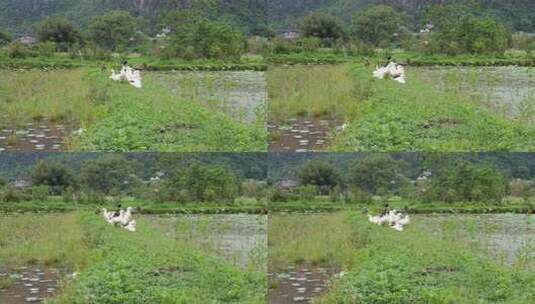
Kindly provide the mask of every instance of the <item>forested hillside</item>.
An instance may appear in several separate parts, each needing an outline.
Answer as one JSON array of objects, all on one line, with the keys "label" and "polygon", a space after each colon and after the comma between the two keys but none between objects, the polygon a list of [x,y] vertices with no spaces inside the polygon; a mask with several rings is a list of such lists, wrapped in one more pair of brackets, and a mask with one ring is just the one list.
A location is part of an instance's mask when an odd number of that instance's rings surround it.
[{"label": "forested hillside", "polygon": [[[158,17],[163,12],[175,9],[195,7],[210,15],[229,20],[246,31],[250,31],[265,23],[268,18],[273,27],[277,29],[292,27],[297,19],[314,10],[323,10],[340,16],[348,21],[353,13],[372,4],[387,4],[406,11],[416,25],[423,20],[421,16],[427,6],[432,4],[451,3],[459,0],[283,0],[0,0],[0,28],[19,35],[32,31],[32,25],[46,16],[53,15],[60,15],[68,17],[80,25],[85,25],[93,17],[113,9],[126,9],[135,15],[147,17],[149,21],[149,29],[155,30],[158,26]],[[501,18],[515,30],[535,32],[535,1],[529,0],[473,0],[480,6],[483,13],[491,13]],[[468,1],[459,1],[465,3]]]}]

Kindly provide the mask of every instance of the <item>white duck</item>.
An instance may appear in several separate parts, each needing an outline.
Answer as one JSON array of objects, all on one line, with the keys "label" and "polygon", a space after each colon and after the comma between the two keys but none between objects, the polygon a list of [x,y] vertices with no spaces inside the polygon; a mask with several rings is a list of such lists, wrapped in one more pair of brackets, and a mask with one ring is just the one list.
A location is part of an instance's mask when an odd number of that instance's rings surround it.
[{"label": "white duck", "polygon": [[122,69],[121,69],[120,73],[116,73],[115,70],[112,70],[112,74],[110,77],[111,80],[122,82],[128,82],[133,86],[137,88],[141,88],[142,86],[142,80],[140,71],[136,70],[133,70],[132,68],[127,65],[123,65]]},{"label": "white duck", "polygon": [[374,216],[368,215],[369,222],[382,226],[388,226],[398,231],[403,231],[405,226],[410,223],[410,219],[408,215],[403,215],[395,210],[392,210],[387,213],[381,216]]},{"label": "white duck", "polygon": [[405,84],[406,82],[405,71],[403,66],[395,63],[393,62],[389,62],[389,64],[385,67],[376,67],[376,69],[373,73],[373,77],[380,79],[384,79],[388,76],[400,83]]},{"label": "white duck", "polygon": [[125,210],[119,210],[119,215],[116,216],[114,212],[108,212],[104,207],[102,210],[104,219],[110,224],[115,226],[119,226],[127,230],[132,232],[136,231],[136,222],[133,218],[132,214],[133,208],[129,207]]}]

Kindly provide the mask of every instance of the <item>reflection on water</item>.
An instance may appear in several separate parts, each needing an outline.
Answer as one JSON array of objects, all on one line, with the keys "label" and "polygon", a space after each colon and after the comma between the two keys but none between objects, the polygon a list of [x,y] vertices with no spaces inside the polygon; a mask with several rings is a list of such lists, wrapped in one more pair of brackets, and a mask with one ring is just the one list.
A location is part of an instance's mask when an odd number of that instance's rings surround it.
[{"label": "reflection on water", "polygon": [[535,263],[535,216],[531,215],[513,214],[490,214],[486,215],[414,215],[413,220],[414,226],[424,230],[429,231],[441,238],[459,240],[477,248],[497,259],[508,264],[513,264],[525,260],[529,260]]},{"label": "reflection on water", "polygon": [[228,215],[190,215],[168,216],[147,216],[154,227],[161,230],[169,236],[179,240],[194,244],[194,246],[211,254],[217,254],[237,266],[244,268],[252,267],[257,270],[265,271],[267,258],[267,216],[263,215],[233,214]]},{"label": "reflection on water", "polygon": [[233,118],[250,123],[254,122],[259,114],[262,115],[261,110],[265,105],[267,98],[267,92],[265,76],[264,72],[250,71],[218,71],[214,72],[200,71],[195,72],[191,71],[179,71],[177,72],[160,72],[151,74],[156,78],[158,83],[163,83],[168,87],[181,99],[194,100],[206,106],[220,110],[232,116]]},{"label": "reflection on water", "polygon": [[506,67],[420,67],[412,69],[413,75],[434,85],[441,90],[454,91],[473,100],[479,101],[487,105],[498,113],[510,118],[515,118],[523,116],[530,116],[532,122],[535,118],[535,68],[526,67],[504,66]]}]

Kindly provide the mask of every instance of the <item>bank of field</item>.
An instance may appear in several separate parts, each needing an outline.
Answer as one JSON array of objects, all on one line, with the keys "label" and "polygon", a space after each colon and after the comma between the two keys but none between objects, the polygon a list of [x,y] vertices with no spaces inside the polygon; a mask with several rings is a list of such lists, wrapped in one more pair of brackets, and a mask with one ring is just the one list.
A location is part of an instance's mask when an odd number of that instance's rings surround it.
[{"label": "bank of field", "polygon": [[153,74],[149,73],[144,74],[144,88],[136,89],[126,84],[115,83],[108,79],[108,72],[90,68],[82,68],[70,70],[43,71],[33,70],[5,70],[0,77],[0,107],[3,117],[1,125],[3,129],[14,130],[10,136],[9,141],[16,143],[18,138],[26,135],[33,130],[26,130],[26,125],[31,122],[36,125],[61,124],[73,130],[83,129],[68,138],[68,149],[76,151],[163,151],[184,152],[207,151],[266,151],[266,141],[265,120],[261,114],[252,124],[238,121],[220,111],[204,106],[193,100],[179,98]]},{"label": "bank of field", "polygon": [[[301,66],[286,68],[273,68],[268,73],[268,89],[270,100],[268,119],[271,123],[283,125],[300,118],[311,120],[317,118],[347,123],[345,130],[331,129],[330,151],[371,151],[386,152],[409,151],[439,151],[443,152],[478,151],[529,151],[534,149],[535,126],[533,122],[534,112],[530,103],[533,99],[533,92],[530,88],[532,72],[528,69],[522,90],[527,95],[517,102],[504,102],[499,110],[486,98],[493,90],[502,93],[502,98],[509,98],[508,94],[515,95],[516,87],[507,83],[508,77],[492,80],[493,69],[468,73],[451,68],[443,78],[455,76],[454,80],[444,82],[417,67],[407,67],[408,79],[406,86],[390,80],[379,80],[372,77],[373,68],[355,64],[314,67]],[[479,83],[478,79],[493,81],[494,89]],[[479,87],[459,89],[465,83]],[[508,117],[502,112],[516,112],[515,117]],[[467,77],[473,79],[462,80]]]},{"label": "bank of field", "polygon": [[[3,216],[0,231],[0,253],[1,269],[8,270],[23,266],[40,265],[40,267],[54,267],[78,273],[74,278],[64,280],[60,291],[54,299],[48,299],[50,303],[226,303],[262,303],[265,296],[265,277],[261,272],[240,270],[218,258],[207,255],[193,248],[190,244],[167,237],[161,232],[153,228],[147,219],[138,219],[138,232],[132,233],[107,225],[99,216],[88,213],[70,213],[59,215],[21,215]],[[9,288],[9,284],[5,284],[2,288]]]},{"label": "bank of field", "polygon": [[[505,215],[470,217],[445,216],[440,218],[424,216],[413,216],[411,224],[401,233],[391,229],[370,224],[364,215],[354,211],[327,214],[309,215],[295,214],[291,215],[273,214],[270,219],[269,234],[269,264],[272,269],[284,268],[290,265],[320,265],[324,267],[339,267],[344,270],[344,276],[332,276],[330,289],[326,294],[314,298],[314,303],[513,303],[532,303],[535,296],[534,256],[530,253],[535,243],[532,231],[534,217]],[[497,248],[495,243],[499,236],[514,232],[515,238],[505,239]]]}]

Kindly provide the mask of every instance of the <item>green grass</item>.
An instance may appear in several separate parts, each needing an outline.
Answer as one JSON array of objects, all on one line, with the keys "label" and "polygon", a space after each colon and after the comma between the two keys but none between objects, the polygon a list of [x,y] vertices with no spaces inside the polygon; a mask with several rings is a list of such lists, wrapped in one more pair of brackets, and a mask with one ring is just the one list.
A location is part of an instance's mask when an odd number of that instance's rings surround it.
[{"label": "green grass", "polygon": [[357,244],[351,233],[351,227],[345,213],[334,213],[332,214],[315,214],[311,215],[297,214],[288,215],[280,214],[276,214],[270,215],[268,227],[268,233],[269,237],[268,242],[268,266],[271,271],[298,264],[308,264],[326,266],[337,266],[335,267],[348,266],[351,264],[354,251]]},{"label": "green grass", "polygon": [[267,74],[269,101],[268,111],[269,120],[275,122],[283,122],[288,119],[300,117],[311,118],[315,117],[336,119],[340,121],[351,120],[355,118],[359,111],[358,94],[367,88],[356,81],[351,70],[351,65],[329,65],[327,66],[298,66],[289,68],[285,67],[272,67]]},{"label": "green grass", "polygon": [[7,71],[0,76],[0,109],[6,120],[2,119],[2,127],[11,128],[22,126],[29,122],[45,119],[88,129],[81,138],[72,138],[69,143],[70,150],[79,151],[120,151],[202,152],[267,151],[265,119],[261,114],[255,123],[249,124],[238,122],[226,115],[203,106],[191,100],[180,100],[167,88],[155,81],[154,75],[146,74],[143,89],[136,89],[127,84],[115,83],[108,79],[108,73],[95,69],[83,69],[52,71]]},{"label": "green grass", "polygon": [[[263,303],[265,297],[266,281],[263,273],[241,271],[218,258],[208,256],[193,249],[190,245],[172,240],[153,228],[143,219],[138,219],[138,232],[132,233],[107,225],[99,216],[88,213],[79,213],[59,216],[55,215],[38,216],[30,215],[2,218],[2,230],[0,230],[0,255],[3,266],[19,265],[30,262],[42,263],[55,257],[49,264],[67,266],[80,272],[74,280],[67,283],[62,293],[50,303],[225,303]],[[42,224],[34,231],[36,218]],[[39,246],[46,246],[44,250],[31,250]]]},{"label": "green grass", "polygon": [[369,224],[363,216],[355,215],[351,220],[354,235],[360,239],[362,248],[355,251],[355,267],[351,268],[342,279],[336,281],[330,293],[318,301],[318,303],[383,303],[387,304],[416,303],[532,303],[535,287],[535,276],[525,268],[499,264],[489,257],[452,239],[442,239],[435,237],[427,231],[409,228],[402,233],[389,229]]},{"label": "green grass", "polygon": [[351,122],[346,130],[336,138],[333,151],[377,151],[384,152],[417,151],[462,152],[469,151],[530,151],[535,149],[535,126],[526,123],[508,120],[469,100],[460,98],[455,94],[439,91],[416,79],[408,79],[406,86],[393,81],[372,80],[372,68],[356,67],[354,73],[359,82],[367,84],[367,96],[361,95],[362,99],[354,101],[354,106],[359,108],[359,116]]},{"label": "green grass", "polygon": [[0,123],[1,127],[13,128],[22,126],[31,121],[38,121],[44,119],[55,122],[67,123],[79,126],[85,126],[95,121],[105,110],[104,106],[92,102],[90,96],[91,83],[85,77],[86,71],[82,69],[43,72],[38,70],[3,70],[0,74],[0,110],[5,116]]},{"label": "green grass", "polygon": [[[262,203],[247,205],[236,204],[200,203],[188,203],[184,204],[174,203],[152,203],[130,199],[123,199],[121,202],[135,208],[138,213],[145,214],[234,214],[238,213],[257,214],[262,214],[266,213],[266,206]],[[98,211],[103,207],[110,209],[117,207],[116,203],[110,202],[105,203],[75,202],[67,202],[58,197],[54,198],[50,198],[44,201],[27,201],[15,203],[4,203],[0,204],[0,213],[6,213],[10,214],[21,213],[57,213],[77,211]]]}]

